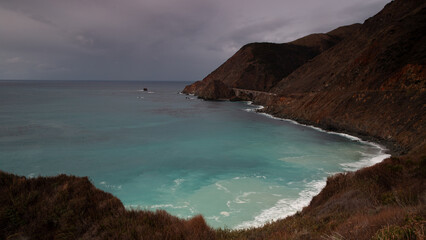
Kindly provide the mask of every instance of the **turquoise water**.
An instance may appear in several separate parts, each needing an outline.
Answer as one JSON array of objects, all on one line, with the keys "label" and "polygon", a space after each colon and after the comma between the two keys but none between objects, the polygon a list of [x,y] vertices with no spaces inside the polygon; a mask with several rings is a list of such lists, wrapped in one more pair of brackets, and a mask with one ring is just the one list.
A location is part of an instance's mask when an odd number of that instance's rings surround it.
[{"label": "turquoise water", "polygon": [[[280,218],[299,210],[324,186],[326,177],[333,173],[355,169],[378,162],[385,156],[382,148],[342,136],[323,132],[287,121],[280,121],[251,111],[256,107],[241,103],[205,101],[177,93],[188,83],[182,82],[93,82],[75,81],[67,82],[53,81],[0,81],[0,169],[28,177],[52,175],[63,173],[89,177],[96,186],[117,196],[127,207],[152,210],[164,209],[173,214],[184,218],[202,213],[210,225],[217,227],[240,228],[261,225],[268,221]],[[149,92],[140,91],[147,87]]]}]

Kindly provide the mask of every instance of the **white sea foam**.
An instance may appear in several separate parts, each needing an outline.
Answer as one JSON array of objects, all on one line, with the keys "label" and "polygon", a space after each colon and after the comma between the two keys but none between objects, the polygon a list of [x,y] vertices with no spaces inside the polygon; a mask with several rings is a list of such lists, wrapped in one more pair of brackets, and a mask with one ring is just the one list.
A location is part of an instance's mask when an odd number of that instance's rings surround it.
[{"label": "white sea foam", "polygon": [[35,178],[35,176],[36,178],[35,173],[31,173],[27,175],[27,178],[32,179],[30,178]]},{"label": "white sea foam", "polygon": [[103,181],[102,181],[98,184],[102,185],[107,188],[111,190],[116,190],[114,191],[120,190],[122,189],[122,185],[117,185],[107,184],[107,182]]},{"label": "white sea foam", "polygon": [[218,220],[221,218],[218,216],[212,216],[208,217],[204,217],[207,219],[215,220],[215,221],[220,223],[222,221]]},{"label": "white sea foam", "polygon": [[149,206],[143,205],[131,204],[133,205],[126,205],[125,208],[128,209],[134,209],[138,210],[143,209],[147,210],[164,209],[187,209],[192,213],[190,214],[194,214],[195,210],[191,207],[189,202],[183,202],[183,205],[176,205],[178,206],[169,203],[165,204],[157,204]]},{"label": "white sea foam", "polygon": [[268,222],[273,221],[284,218],[295,213],[300,210],[305,206],[309,204],[313,196],[317,195],[326,184],[326,177],[325,179],[312,181],[306,184],[306,189],[300,192],[298,198],[294,199],[285,198],[280,200],[271,208],[264,210],[251,221],[246,221],[236,226],[235,229],[243,229],[262,226]]},{"label": "white sea foam", "polygon": [[223,211],[221,212],[220,213],[220,214],[226,217],[227,217],[231,214],[229,212]]},{"label": "white sea foam", "polygon": [[186,180],[182,178],[177,178],[179,179],[175,179],[174,181],[176,185],[177,186],[178,186]]},{"label": "white sea foam", "polygon": [[173,182],[175,183],[173,187],[171,187],[171,191],[175,192],[178,187],[186,180],[182,178],[177,178],[179,179],[175,179]]},{"label": "white sea foam", "polygon": [[151,209],[162,208],[174,208],[176,207],[172,204],[158,204],[154,205],[151,205],[150,207]]},{"label": "white sea foam", "polygon": [[[253,227],[258,227],[262,226],[268,222],[278,220],[294,214],[305,206],[307,206],[313,197],[318,194],[326,186],[326,178],[320,180],[316,180],[306,183],[306,188],[299,193],[299,197],[296,199],[285,198],[280,200],[271,208],[264,210],[251,221],[246,221],[236,226],[235,229],[245,229]],[[376,143],[365,141],[357,137],[344,133],[340,133],[329,131],[310,125],[302,124],[290,119],[279,118],[266,113],[258,113],[259,114],[277,120],[289,122],[298,125],[300,125],[314,129],[318,131],[330,134],[342,136],[353,141],[357,141],[374,147],[379,151],[375,154],[369,154],[363,153],[363,158],[359,161],[351,163],[344,163],[340,164],[345,171],[354,171],[361,168],[370,166],[380,162],[389,157],[391,155],[386,153],[386,148]],[[255,112],[260,109],[264,109],[262,105],[257,108],[245,109],[246,111]],[[252,102],[247,102],[248,105],[253,105]],[[291,181],[287,184],[293,184]],[[305,178],[304,182],[306,182]]]},{"label": "white sea foam", "polygon": [[256,192],[245,192],[241,195],[237,196],[233,202],[238,203],[236,204],[241,204],[250,202],[250,199],[246,198],[249,196],[253,194],[256,194]]},{"label": "white sea foam", "polygon": [[142,92],[146,92],[150,94],[154,93],[156,93],[152,91],[148,91],[143,89],[139,89],[135,91]]},{"label": "white sea foam", "polygon": [[[259,114],[267,117],[272,119],[289,122],[294,124],[303,126],[307,127],[323,132],[330,134],[338,135],[347,138],[351,140],[358,141],[369,144],[370,145],[379,146],[382,148],[380,145],[366,141],[364,141],[359,138],[345,133],[341,133],[329,131],[310,125],[303,124],[298,122],[294,120],[276,117],[270,114],[262,112],[256,112]],[[258,105],[253,105],[252,102],[248,102],[247,105],[258,106],[255,108],[251,108],[250,111],[254,111],[259,110],[264,108],[264,106]]]},{"label": "white sea foam", "polygon": [[391,156],[390,154],[382,154],[378,155],[374,155],[373,157],[365,157],[360,160],[360,161],[349,163],[342,163],[340,164],[346,172],[347,171],[355,171],[362,168],[374,165],[374,164],[378,163]]},{"label": "white sea foam", "polygon": [[238,176],[233,178],[235,180],[239,180],[246,179],[249,177],[245,176],[240,176],[242,177]]},{"label": "white sea foam", "polygon": [[253,102],[251,101],[246,101],[246,104],[251,106],[255,106],[254,108],[250,108],[244,109],[242,110],[249,112],[255,112],[259,110],[264,109],[264,106],[258,105],[253,105]]},{"label": "white sea foam", "polygon": [[176,209],[183,209],[188,208],[193,214],[193,210],[190,206],[190,203],[188,202],[183,202],[183,205],[178,205],[176,206],[172,204],[167,203],[165,204],[157,204],[149,206],[133,204],[124,206],[128,209],[165,209],[169,208]]},{"label": "white sea foam", "polygon": [[[374,154],[370,154],[363,157],[360,161],[349,163],[344,163],[340,164],[345,171],[355,171],[361,168],[371,166],[382,161],[392,155],[386,153],[387,149],[381,145],[373,142],[365,141],[355,136],[350,135],[345,133],[341,133],[329,131],[310,125],[301,124],[296,121],[289,119],[285,119],[276,117],[270,114],[264,113],[258,113],[265,116],[276,120],[285,121],[298,125],[300,125],[311,128],[324,133],[342,136],[353,141],[355,141],[374,147],[378,149],[378,153]],[[248,105],[252,105],[251,103]]]},{"label": "white sea foam", "polygon": [[227,188],[222,185],[218,183],[215,183],[215,185],[216,185],[218,190],[222,190],[228,193],[230,193],[230,192]]}]

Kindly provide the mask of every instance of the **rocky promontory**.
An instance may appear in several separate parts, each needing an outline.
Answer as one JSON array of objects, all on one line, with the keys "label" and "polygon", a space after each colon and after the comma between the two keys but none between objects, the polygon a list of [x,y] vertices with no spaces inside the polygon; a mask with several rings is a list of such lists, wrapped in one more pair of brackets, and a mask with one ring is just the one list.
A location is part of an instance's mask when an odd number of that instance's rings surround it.
[{"label": "rocky promontory", "polygon": [[188,94],[194,94],[204,99],[213,100],[229,99],[235,96],[234,88],[261,91],[270,91],[283,78],[287,76],[295,70],[322,52],[336,44],[346,37],[352,31],[358,28],[359,24],[342,27],[325,34],[313,34],[292,42],[280,44],[270,43],[252,43],[244,46],[227,61],[201,81],[198,81],[186,87],[182,92]]},{"label": "rocky promontory", "polygon": [[[303,123],[315,125],[330,130],[345,132],[365,138],[383,142],[396,153],[401,154],[426,143],[426,117],[425,113],[426,99],[426,36],[426,2],[417,0],[398,0],[390,3],[380,12],[363,23],[342,27],[325,34],[313,34],[291,42],[282,44],[256,43],[246,45],[222,65],[202,80],[186,87],[183,92],[194,94],[202,98],[212,100],[234,99],[251,100],[266,107],[263,111],[279,117],[293,119]],[[252,95],[246,94],[240,96],[243,91],[234,89],[252,90],[268,93]]]},{"label": "rocky promontory", "polygon": [[246,45],[227,61],[203,80],[187,86],[183,92],[211,100],[252,100],[265,106],[264,111],[280,117],[293,119],[332,130],[346,132],[382,141],[394,149],[393,156],[373,166],[353,172],[348,172],[330,176],[325,187],[304,209],[292,216],[267,224],[263,227],[243,230],[211,229],[200,215],[189,219],[179,219],[163,211],[127,210],[117,198],[94,187],[88,178],[61,175],[54,177],[28,178],[0,172],[0,239],[272,239],[425,239],[426,211],[426,132],[425,125],[426,92],[426,2],[421,0],[396,0],[391,2],[380,13],[362,23],[340,28],[325,34],[313,34],[286,44],[258,43]]}]

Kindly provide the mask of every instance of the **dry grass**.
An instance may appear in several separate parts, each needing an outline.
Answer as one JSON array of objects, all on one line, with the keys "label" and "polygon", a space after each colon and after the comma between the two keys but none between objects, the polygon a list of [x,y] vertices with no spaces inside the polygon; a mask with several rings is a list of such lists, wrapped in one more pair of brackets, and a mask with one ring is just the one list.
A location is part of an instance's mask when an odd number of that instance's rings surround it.
[{"label": "dry grass", "polygon": [[1,172],[0,173],[0,239],[47,239],[212,239],[213,231],[207,225],[201,216],[197,216],[187,221],[174,217],[163,211],[152,212],[144,211],[127,211],[119,200],[113,196],[97,189],[90,183],[88,179],[62,175],[49,178],[41,177],[34,179],[28,179]]},{"label": "dry grass", "polygon": [[164,211],[149,212],[149,211],[126,210],[117,198],[94,187],[87,178],[60,175],[56,177],[28,179],[0,172],[0,239],[358,239],[425,239],[426,197],[425,187],[426,167],[426,157],[405,157],[401,158],[390,158],[379,164],[353,173],[342,173],[329,178],[326,186],[320,194],[313,198],[309,206],[293,216],[268,224],[261,228],[236,231],[225,229],[210,229],[201,215],[188,220],[184,220],[170,215]]}]

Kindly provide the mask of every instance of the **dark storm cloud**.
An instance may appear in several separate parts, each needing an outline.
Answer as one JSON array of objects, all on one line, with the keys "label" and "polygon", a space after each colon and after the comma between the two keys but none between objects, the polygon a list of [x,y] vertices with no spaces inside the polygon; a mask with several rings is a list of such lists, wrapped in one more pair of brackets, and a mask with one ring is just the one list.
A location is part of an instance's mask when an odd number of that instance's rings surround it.
[{"label": "dark storm cloud", "polygon": [[325,32],[342,25],[363,21],[381,9],[389,1],[381,0],[353,0],[349,1],[335,0],[266,0],[262,1],[244,0],[215,0],[209,1],[187,0],[20,0],[1,0],[0,5],[0,79],[108,79],[157,80],[198,80],[213,70],[243,45],[250,42],[287,42],[312,32]]}]

